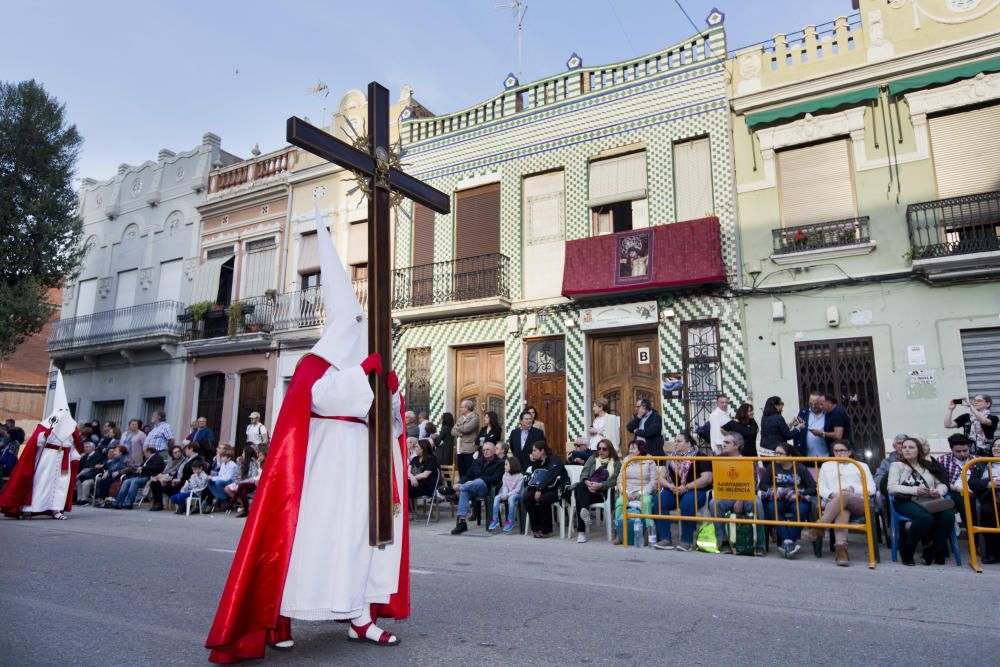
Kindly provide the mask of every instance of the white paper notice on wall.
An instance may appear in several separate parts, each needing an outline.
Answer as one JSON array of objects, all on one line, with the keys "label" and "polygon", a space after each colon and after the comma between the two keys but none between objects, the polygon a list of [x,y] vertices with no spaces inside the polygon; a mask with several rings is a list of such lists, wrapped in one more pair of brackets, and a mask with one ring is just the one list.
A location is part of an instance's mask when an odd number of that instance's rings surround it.
[{"label": "white paper notice on wall", "polygon": [[907,372],[907,397],[913,399],[932,399],[937,398],[937,389],[934,369],[912,369]]},{"label": "white paper notice on wall", "polygon": [[852,325],[857,326],[869,325],[872,321],[872,311],[865,309],[858,309],[850,312],[849,318]]},{"label": "white paper notice on wall", "polygon": [[926,365],[926,356],[925,347],[922,345],[907,345],[907,353],[908,365],[913,366],[921,366]]},{"label": "white paper notice on wall", "polygon": [[649,347],[637,347],[637,360],[638,364],[643,365],[647,365],[651,362],[650,349]]}]

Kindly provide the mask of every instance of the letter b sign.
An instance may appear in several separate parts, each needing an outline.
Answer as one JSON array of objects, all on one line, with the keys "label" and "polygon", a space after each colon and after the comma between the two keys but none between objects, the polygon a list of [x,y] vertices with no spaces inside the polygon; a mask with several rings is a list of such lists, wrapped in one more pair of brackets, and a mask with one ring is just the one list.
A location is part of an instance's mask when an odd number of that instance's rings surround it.
[{"label": "letter b sign", "polygon": [[648,365],[650,362],[650,347],[638,347],[637,350],[637,360],[638,364],[643,365]]}]

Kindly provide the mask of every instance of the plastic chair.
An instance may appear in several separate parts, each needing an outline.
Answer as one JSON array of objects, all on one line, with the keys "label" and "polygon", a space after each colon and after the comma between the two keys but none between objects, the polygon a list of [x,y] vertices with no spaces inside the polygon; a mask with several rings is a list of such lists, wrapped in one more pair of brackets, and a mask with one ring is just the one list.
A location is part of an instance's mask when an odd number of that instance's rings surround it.
[{"label": "plastic chair", "polygon": [[[891,556],[893,562],[897,562],[897,556],[900,537],[900,525],[911,521],[908,517],[897,512],[893,495],[889,493],[889,507],[891,516],[892,538]],[[950,533],[949,539],[956,566],[961,566],[961,559],[959,550],[957,537],[952,529]]]},{"label": "plastic chair", "polygon": [[[438,503],[438,495],[437,491],[441,483],[441,471],[439,467],[436,472],[435,481],[432,493],[428,496],[420,496],[412,498],[414,505],[414,510],[417,507],[416,502],[422,499],[427,509],[426,525],[428,526],[436,503]],[[440,518],[440,508],[439,510],[438,521]]]},{"label": "plastic chair", "polygon": [[198,504],[198,514],[204,514],[204,510],[202,496],[203,491],[199,491],[191,494],[186,499],[186,516],[190,516],[193,501]]}]

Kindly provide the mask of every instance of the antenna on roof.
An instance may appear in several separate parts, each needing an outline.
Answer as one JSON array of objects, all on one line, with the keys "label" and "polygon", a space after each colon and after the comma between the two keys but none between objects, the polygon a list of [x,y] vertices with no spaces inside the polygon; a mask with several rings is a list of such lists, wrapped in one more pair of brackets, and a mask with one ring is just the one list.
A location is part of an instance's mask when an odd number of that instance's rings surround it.
[{"label": "antenna on roof", "polygon": [[522,55],[522,33],[524,17],[528,9],[527,3],[519,0],[514,0],[511,2],[498,2],[494,4],[494,10],[508,8],[514,10],[514,13],[517,18],[517,37],[518,69],[517,74],[518,80],[523,80]]},{"label": "antenna on roof", "polygon": [[330,92],[328,86],[322,80],[318,80],[316,85],[307,90],[307,94],[316,94],[323,93],[323,108],[321,125],[328,122],[326,116],[326,103]]}]

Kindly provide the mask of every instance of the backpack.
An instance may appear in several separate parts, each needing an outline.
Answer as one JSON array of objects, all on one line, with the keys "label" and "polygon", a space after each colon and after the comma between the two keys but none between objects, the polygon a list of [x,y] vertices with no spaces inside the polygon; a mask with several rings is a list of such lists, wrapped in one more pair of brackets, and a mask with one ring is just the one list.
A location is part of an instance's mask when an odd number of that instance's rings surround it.
[{"label": "backpack", "polygon": [[695,430],[696,435],[704,440],[709,441],[711,438],[711,425],[709,421],[707,421]]},{"label": "backpack", "polygon": [[[757,539],[757,532],[754,525],[750,524],[739,524],[731,523],[726,525],[729,542],[733,553],[739,555],[754,556]],[[746,514],[737,515],[730,512],[726,514],[726,518],[752,518],[752,515]]]}]

